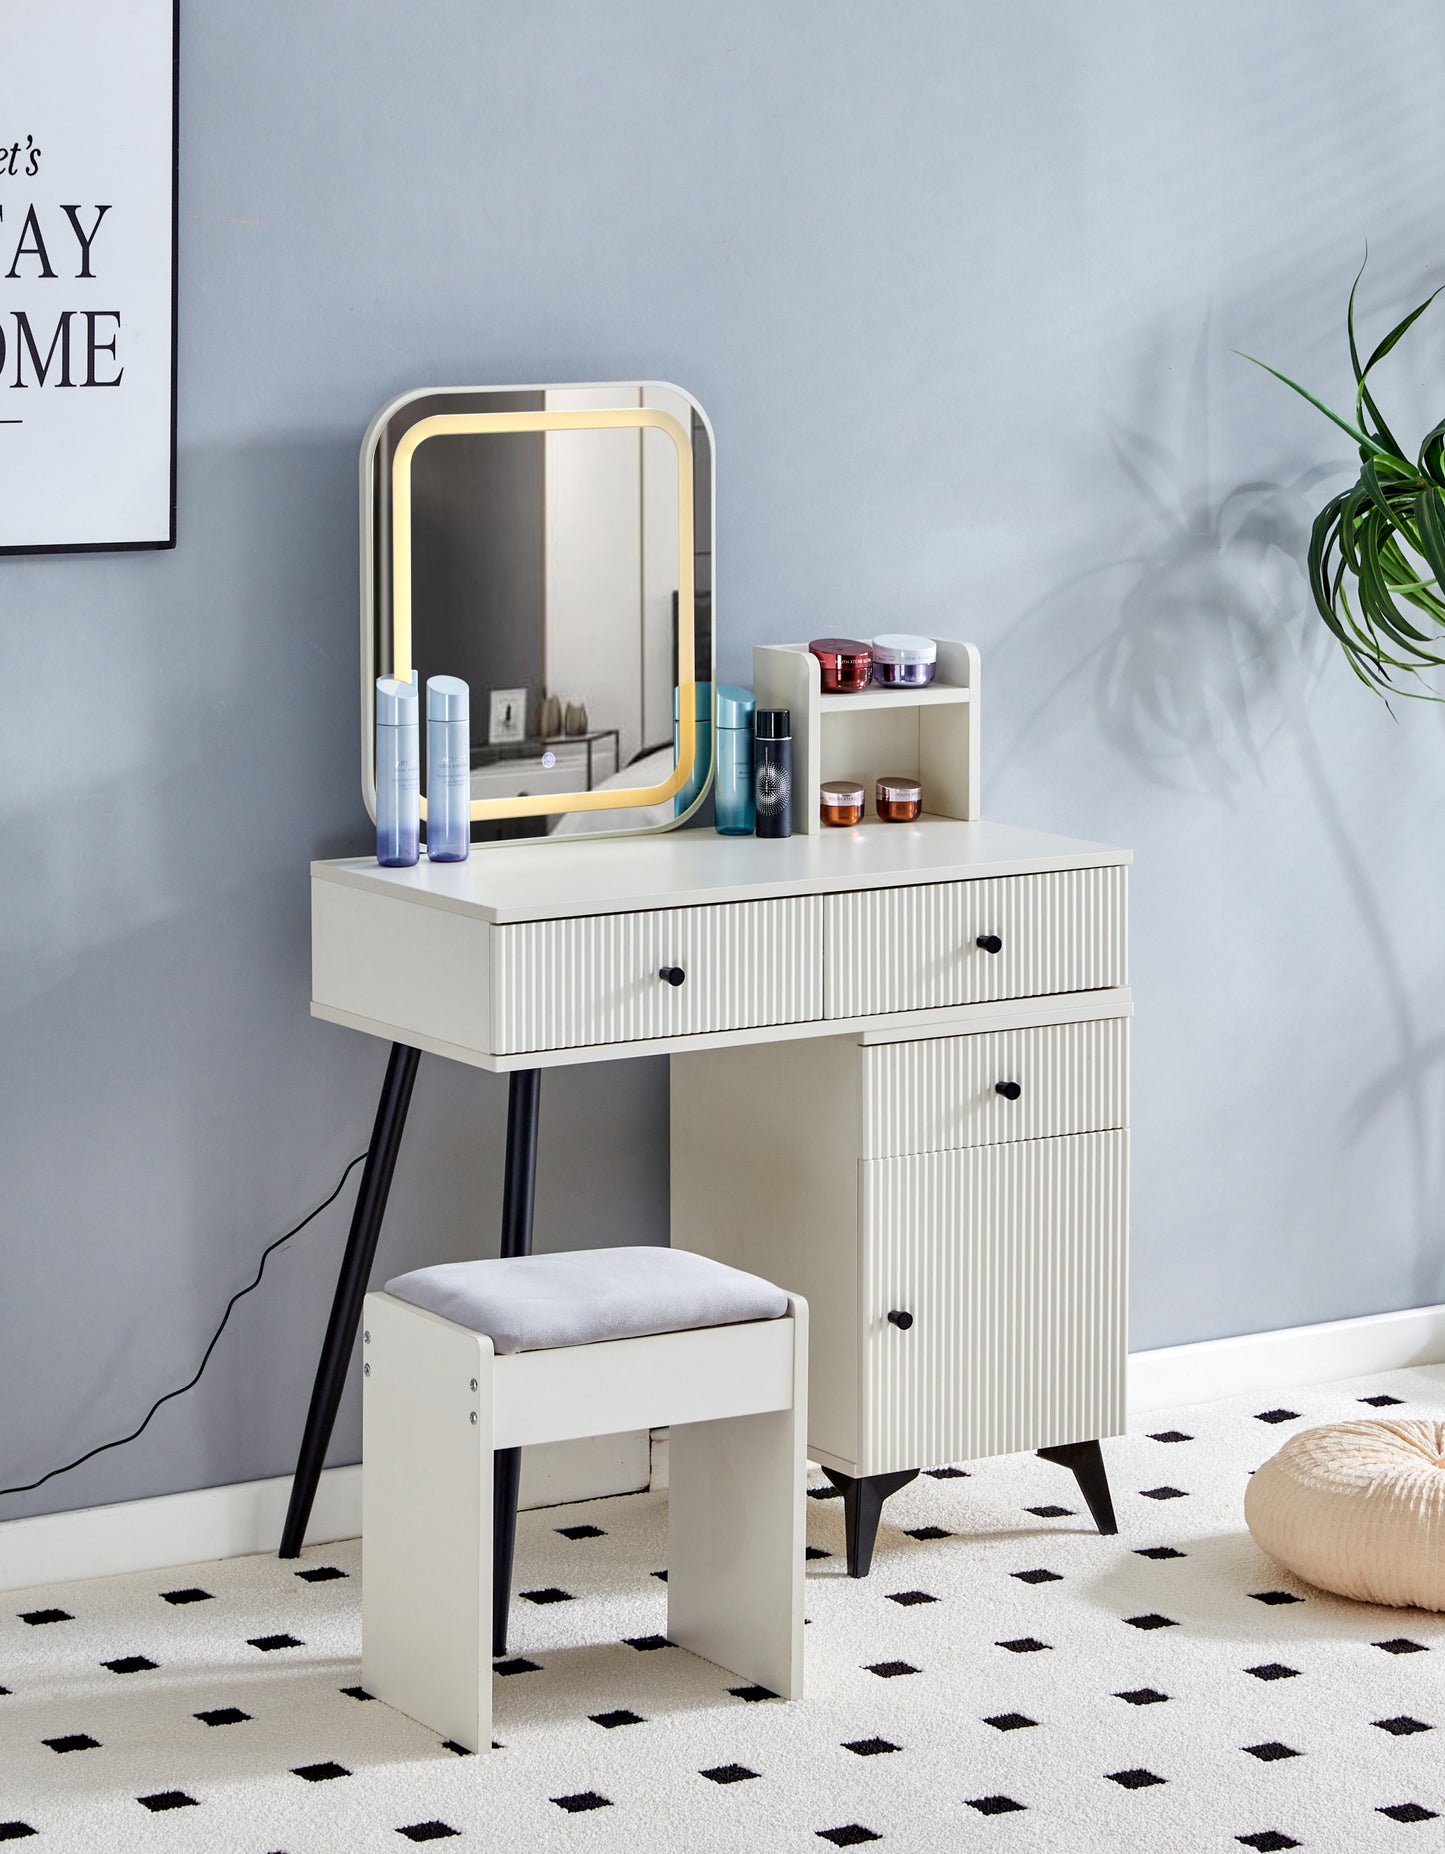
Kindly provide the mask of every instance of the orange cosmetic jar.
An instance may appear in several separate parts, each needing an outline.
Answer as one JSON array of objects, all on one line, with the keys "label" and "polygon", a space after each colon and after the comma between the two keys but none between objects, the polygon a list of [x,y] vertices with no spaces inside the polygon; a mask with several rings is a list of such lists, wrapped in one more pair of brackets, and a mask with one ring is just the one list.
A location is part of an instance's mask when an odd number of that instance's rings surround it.
[{"label": "orange cosmetic jar", "polygon": [[855,826],[862,821],[864,806],[864,787],[857,782],[845,780],[823,781],[820,786],[820,820],[826,826]]},{"label": "orange cosmetic jar", "polygon": [[892,823],[911,823],[919,817],[922,807],[921,783],[914,779],[885,775],[877,780],[875,794],[877,815],[881,821]]}]

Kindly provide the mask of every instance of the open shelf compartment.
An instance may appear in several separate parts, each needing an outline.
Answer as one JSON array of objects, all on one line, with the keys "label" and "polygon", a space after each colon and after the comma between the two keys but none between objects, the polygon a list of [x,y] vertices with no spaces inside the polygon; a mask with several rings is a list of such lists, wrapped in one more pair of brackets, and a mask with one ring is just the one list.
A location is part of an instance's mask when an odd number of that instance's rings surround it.
[{"label": "open shelf compartment", "polygon": [[754,648],[754,689],[758,707],[786,707],[791,710],[793,737],[793,832],[808,833],[820,830],[819,787],[826,779],[853,778],[865,786],[865,823],[877,823],[873,786],[880,775],[916,777],[922,785],[924,816],[971,820],[980,816],[979,744],[980,658],[975,645],[939,639],[936,680],[919,688],[871,687],[850,695],[823,694],[819,662],[802,643]]}]

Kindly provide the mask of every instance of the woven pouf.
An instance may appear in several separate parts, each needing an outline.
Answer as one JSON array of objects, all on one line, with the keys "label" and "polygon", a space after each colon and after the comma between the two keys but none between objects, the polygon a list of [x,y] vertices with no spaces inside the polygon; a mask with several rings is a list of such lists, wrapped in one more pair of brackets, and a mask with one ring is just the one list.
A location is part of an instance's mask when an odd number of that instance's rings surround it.
[{"label": "woven pouf", "polygon": [[1359,1421],[1315,1428],[1296,1435],[1253,1475],[1245,1496],[1245,1518],[1257,1545],[1290,1570],[1317,1587],[1351,1598],[1379,1604],[1445,1610],[1445,1421],[1396,1419]]}]

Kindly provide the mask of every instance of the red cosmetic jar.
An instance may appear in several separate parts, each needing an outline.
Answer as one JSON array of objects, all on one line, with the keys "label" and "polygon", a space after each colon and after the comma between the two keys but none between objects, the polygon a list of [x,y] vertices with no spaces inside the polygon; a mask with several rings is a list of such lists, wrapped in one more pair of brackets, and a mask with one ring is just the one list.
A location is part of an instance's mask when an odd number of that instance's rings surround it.
[{"label": "red cosmetic jar", "polygon": [[908,777],[883,776],[876,781],[875,802],[877,814],[881,821],[892,823],[910,823],[918,819],[922,806],[921,783]]},{"label": "red cosmetic jar", "polygon": [[810,653],[817,657],[821,666],[821,688],[824,693],[857,693],[868,686],[872,675],[873,655],[871,645],[860,640],[839,637],[813,639],[808,646]]}]

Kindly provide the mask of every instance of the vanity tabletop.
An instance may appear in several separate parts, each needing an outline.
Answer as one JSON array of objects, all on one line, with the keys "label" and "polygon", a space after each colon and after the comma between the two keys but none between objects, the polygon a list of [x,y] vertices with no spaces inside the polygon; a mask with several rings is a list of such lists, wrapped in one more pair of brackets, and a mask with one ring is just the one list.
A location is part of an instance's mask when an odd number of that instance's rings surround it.
[{"label": "vanity tabletop", "polygon": [[1127,850],[985,821],[966,822],[924,816],[916,825],[869,824],[853,829],[832,829],[778,840],[721,836],[704,828],[643,836],[477,847],[463,863],[420,862],[412,868],[380,868],[371,857],[313,862],[312,877],[475,917],[496,924],[698,905],[1127,864],[1133,859]]}]

